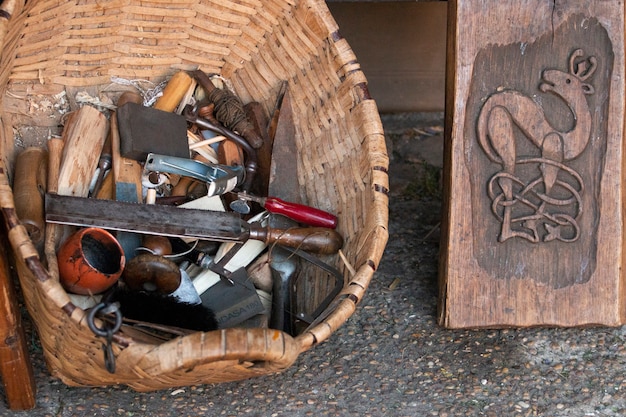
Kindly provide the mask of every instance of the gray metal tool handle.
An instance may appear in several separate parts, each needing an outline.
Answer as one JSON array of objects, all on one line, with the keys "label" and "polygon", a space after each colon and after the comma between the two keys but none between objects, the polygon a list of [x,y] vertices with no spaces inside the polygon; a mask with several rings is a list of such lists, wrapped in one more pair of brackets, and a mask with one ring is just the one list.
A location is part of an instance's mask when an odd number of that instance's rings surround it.
[{"label": "gray metal tool handle", "polygon": [[208,196],[219,195],[231,191],[244,180],[245,173],[242,167],[200,162],[192,159],[149,153],[146,159],[145,170],[171,173],[193,178],[208,183]]}]

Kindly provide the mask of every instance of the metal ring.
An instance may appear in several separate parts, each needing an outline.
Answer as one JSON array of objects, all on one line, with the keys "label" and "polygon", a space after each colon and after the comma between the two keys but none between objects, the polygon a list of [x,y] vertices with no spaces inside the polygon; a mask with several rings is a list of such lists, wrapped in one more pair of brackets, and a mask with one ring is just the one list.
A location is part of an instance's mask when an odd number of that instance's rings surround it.
[{"label": "metal ring", "polygon": [[[106,338],[111,337],[112,334],[117,332],[121,328],[122,322],[122,314],[119,308],[119,303],[100,303],[92,308],[89,312],[87,318],[87,324],[91,331],[98,336]],[[101,312],[104,314],[113,313],[115,317],[115,324],[110,328],[105,325],[102,329],[95,325],[95,316]]]}]

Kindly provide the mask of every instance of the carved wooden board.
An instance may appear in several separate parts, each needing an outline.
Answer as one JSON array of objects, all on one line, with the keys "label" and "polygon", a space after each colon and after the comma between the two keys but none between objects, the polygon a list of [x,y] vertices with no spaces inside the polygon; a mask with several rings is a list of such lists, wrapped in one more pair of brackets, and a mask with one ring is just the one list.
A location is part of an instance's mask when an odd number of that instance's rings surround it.
[{"label": "carved wooden board", "polygon": [[624,6],[621,2],[605,1],[576,2],[527,0],[458,0],[449,2],[448,63],[446,102],[445,201],[441,255],[439,319],[442,325],[453,328],[546,325],[570,326],[591,324],[620,325],[625,319],[623,280],[621,274],[623,251],[623,223],[624,43]]}]

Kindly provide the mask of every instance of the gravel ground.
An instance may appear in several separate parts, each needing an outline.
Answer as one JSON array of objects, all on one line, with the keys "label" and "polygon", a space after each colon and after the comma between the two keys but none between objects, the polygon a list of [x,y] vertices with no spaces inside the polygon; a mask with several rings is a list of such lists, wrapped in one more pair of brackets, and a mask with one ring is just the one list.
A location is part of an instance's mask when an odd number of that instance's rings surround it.
[{"label": "gravel ground", "polygon": [[452,331],[440,328],[436,323],[438,230],[440,218],[441,114],[383,116],[391,159],[390,238],[385,255],[365,297],[352,317],[325,342],[300,356],[295,364],[283,373],[240,382],[188,387],[141,394],[122,387],[96,388],[71,388],[51,378],[45,368],[35,336],[31,348],[38,388],[37,409],[27,412],[11,412],[0,402],[1,416],[317,416],[617,416],[626,415],[626,379],[623,371],[626,361],[626,328],[470,330]]}]

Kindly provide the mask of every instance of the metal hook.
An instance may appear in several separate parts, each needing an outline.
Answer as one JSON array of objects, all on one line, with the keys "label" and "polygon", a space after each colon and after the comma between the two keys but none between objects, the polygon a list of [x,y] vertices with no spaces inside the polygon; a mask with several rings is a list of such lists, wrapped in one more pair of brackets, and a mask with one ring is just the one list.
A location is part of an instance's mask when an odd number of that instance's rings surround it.
[{"label": "metal hook", "polygon": [[[115,373],[115,358],[112,345],[113,335],[121,328],[122,322],[122,315],[119,307],[119,303],[106,303],[102,302],[91,309],[87,316],[87,322],[88,326],[93,333],[98,336],[106,339],[106,343],[102,344],[105,366],[108,372]],[[112,327],[105,323],[102,328],[98,327],[95,322],[95,318],[98,313],[107,314],[114,314],[115,321]]]}]

